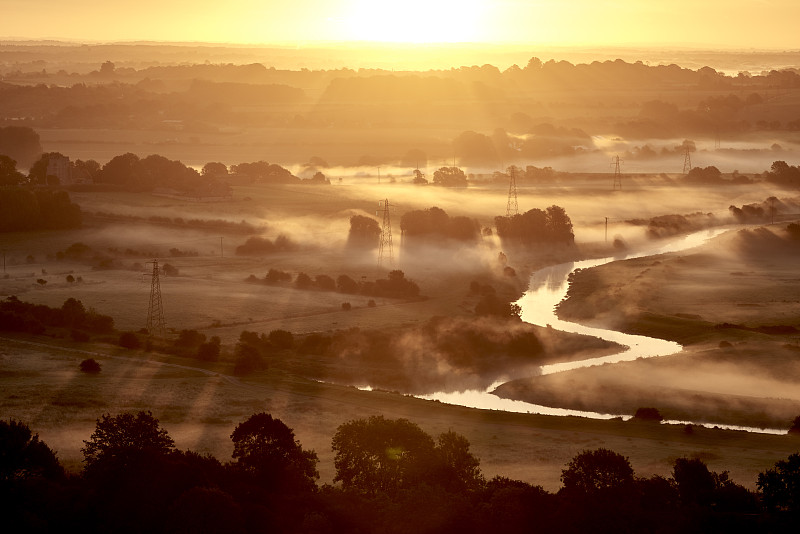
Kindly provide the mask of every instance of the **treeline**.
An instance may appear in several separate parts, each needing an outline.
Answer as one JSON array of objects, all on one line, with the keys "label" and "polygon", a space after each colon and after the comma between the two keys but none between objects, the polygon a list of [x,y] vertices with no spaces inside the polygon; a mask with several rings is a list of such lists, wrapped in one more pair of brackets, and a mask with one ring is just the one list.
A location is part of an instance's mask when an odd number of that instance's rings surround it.
[{"label": "treeline", "polygon": [[0,330],[38,334],[44,333],[48,327],[63,328],[69,330],[73,339],[77,341],[87,341],[89,333],[100,334],[114,333],[114,320],[111,316],[100,314],[91,308],[86,309],[82,302],[73,298],[68,298],[59,309],[40,304],[34,304],[22,301],[13,295],[0,302]]},{"label": "treeline", "polygon": [[461,241],[474,241],[480,238],[480,225],[477,220],[464,216],[449,216],[442,208],[433,207],[423,210],[413,210],[401,215],[400,226],[403,236],[413,239],[437,239],[446,238]]},{"label": "treeline", "polygon": [[82,449],[84,467],[80,473],[67,474],[53,451],[24,422],[0,420],[0,512],[8,531],[122,533],[247,533],[251,532],[458,533],[531,532],[793,532],[800,509],[796,493],[800,482],[800,455],[793,454],[758,475],[756,493],[731,480],[727,472],[713,472],[700,458],[684,457],[674,459],[671,476],[638,477],[625,456],[604,448],[581,451],[562,468],[562,486],[555,494],[529,483],[498,475],[486,481],[468,438],[451,430],[433,437],[408,419],[388,419],[380,415],[347,421],[338,427],[331,441],[335,468],[334,485],[318,486],[317,452],[304,449],[291,428],[268,413],[256,413],[237,425],[231,434],[233,452],[229,461],[180,449],[152,412],[102,414]]},{"label": "treeline", "polygon": [[271,267],[262,280],[251,274],[245,281],[252,283],[264,283],[270,285],[287,285],[292,284],[296,289],[307,290],[334,291],[346,294],[356,294],[388,298],[413,299],[419,297],[420,289],[414,281],[406,278],[403,270],[393,270],[388,273],[386,278],[373,281],[362,280],[358,281],[345,274],[340,275],[335,279],[330,276],[323,274],[316,275],[313,279],[307,274],[303,272],[298,273],[293,282],[291,273],[272,268]]},{"label": "treeline", "polygon": [[552,205],[545,210],[534,208],[522,214],[495,217],[495,224],[498,236],[505,241],[528,244],[543,243],[551,243],[572,244],[574,240],[573,226],[569,217],[561,206]]},{"label": "treeline", "polygon": [[[0,185],[35,185],[64,186],[76,184],[87,185],[93,184],[110,186],[131,191],[152,191],[156,189],[170,189],[187,195],[199,197],[222,197],[231,196],[229,182],[244,183],[295,184],[329,185],[330,181],[319,171],[310,179],[302,180],[283,167],[263,161],[235,164],[229,167],[219,162],[208,162],[199,172],[177,160],[170,160],[163,156],[154,154],[141,158],[137,154],[127,153],[116,156],[102,166],[94,160],[71,160],[60,152],[43,153],[33,164],[27,176],[16,170],[16,161],[0,154]],[[63,171],[52,170],[55,165],[63,166]]]},{"label": "treeline", "polygon": [[61,191],[42,189],[31,189],[23,187],[0,187],[0,232],[40,230],[53,230],[75,228],[81,226],[82,220],[82,214],[79,206],[71,202],[69,195],[66,191]]}]

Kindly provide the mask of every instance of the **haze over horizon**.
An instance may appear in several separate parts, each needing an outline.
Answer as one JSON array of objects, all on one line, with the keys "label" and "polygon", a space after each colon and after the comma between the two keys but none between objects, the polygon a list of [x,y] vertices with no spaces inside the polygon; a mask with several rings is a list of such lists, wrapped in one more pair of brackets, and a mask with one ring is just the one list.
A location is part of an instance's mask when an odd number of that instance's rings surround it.
[{"label": "haze over horizon", "polygon": [[167,3],[150,0],[123,0],[111,4],[88,0],[65,3],[54,0],[0,0],[5,22],[1,39],[28,40],[47,39],[94,42],[145,41],[267,45],[306,45],[363,42],[425,44],[456,43],[558,46],[667,46],[732,49],[797,49],[794,22],[800,18],[800,4],[792,0],[728,1],[713,0],[699,4],[688,0],[654,1],[618,0],[600,3],[587,0],[490,1],[486,0],[408,0],[402,3],[390,0],[337,0],[333,1],[297,0],[290,4],[274,1],[231,0],[227,3],[175,1]]}]

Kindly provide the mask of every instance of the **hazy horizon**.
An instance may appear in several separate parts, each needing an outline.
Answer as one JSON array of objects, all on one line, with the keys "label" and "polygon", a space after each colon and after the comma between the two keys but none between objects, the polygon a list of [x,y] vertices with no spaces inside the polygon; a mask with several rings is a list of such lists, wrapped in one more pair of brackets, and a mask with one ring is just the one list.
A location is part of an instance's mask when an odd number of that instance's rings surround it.
[{"label": "hazy horizon", "polygon": [[50,0],[31,2],[3,0],[6,33],[16,39],[51,39],[96,42],[143,41],[281,45],[353,42],[408,43],[464,43],[545,46],[673,46],[720,49],[738,48],[783,49],[797,47],[793,25],[800,15],[800,5],[790,0],[764,0],[757,2],[711,0],[700,4],[683,0],[641,2],[622,0],[602,4],[586,0],[521,2],[514,0],[491,2],[487,0],[408,0],[402,4],[385,0],[340,0],[322,3],[311,0],[298,0],[290,5],[271,1],[255,4],[245,0],[233,0],[224,4],[177,1],[168,3],[146,0],[117,2],[112,5],[89,0],[79,0],[67,4]]}]

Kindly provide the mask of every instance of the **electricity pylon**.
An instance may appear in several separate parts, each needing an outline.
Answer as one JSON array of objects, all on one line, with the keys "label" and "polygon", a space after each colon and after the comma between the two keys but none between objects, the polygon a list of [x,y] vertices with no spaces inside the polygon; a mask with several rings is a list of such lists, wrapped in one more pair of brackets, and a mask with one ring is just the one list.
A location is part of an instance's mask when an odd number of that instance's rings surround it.
[{"label": "electricity pylon", "polygon": [[622,190],[622,185],[621,178],[622,176],[620,166],[621,161],[619,155],[616,155],[612,160],[612,164],[614,167],[613,190]]},{"label": "electricity pylon", "polygon": [[687,145],[687,147],[685,147],[685,153],[683,169],[683,174],[685,175],[689,173],[692,169],[692,166],[690,153],[690,149]]},{"label": "electricity pylon", "polygon": [[166,337],[166,328],[165,324],[159,278],[159,271],[158,260],[155,259],[148,263],[153,263],[152,277],[146,328],[149,336],[164,338]]},{"label": "electricity pylon", "polygon": [[[390,205],[388,199],[386,199],[378,202],[378,206],[383,208],[382,218],[383,217],[379,244],[378,267],[382,267],[384,259],[387,259],[390,265],[394,265],[390,216]],[[380,210],[375,214],[380,217]]]},{"label": "electricity pylon", "polygon": [[518,205],[516,181],[515,176],[516,170],[513,164],[509,169],[510,178],[509,187],[506,217],[510,217],[518,214]]}]

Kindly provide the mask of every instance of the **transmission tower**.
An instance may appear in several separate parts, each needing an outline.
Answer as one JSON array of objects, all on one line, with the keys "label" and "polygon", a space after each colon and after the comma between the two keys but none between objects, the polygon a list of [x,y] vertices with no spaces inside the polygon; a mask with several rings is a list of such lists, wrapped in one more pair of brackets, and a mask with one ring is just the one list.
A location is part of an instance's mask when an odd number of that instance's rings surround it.
[{"label": "transmission tower", "polygon": [[[392,239],[390,217],[390,205],[388,199],[386,199],[378,202],[379,208],[383,208],[382,218],[383,217],[379,244],[378,267],[380,268],[383,264],[384,259],[388,260],[389,265],[393,265],[394,263],[392,244]],[[380,217],[380,210],[375,214]]]},{"label": "transmission tower", "polygon": [[509,187],[506,217],[510,217],[518,214],[518,208],[517,191],[515,175],[516,171],[516,167],[512,166],[509,169],[510,178]]},{"label": "transmission tower", "polygon": [[612,160],[612,164],[614,167],[613,190],[622,190],[622,184],[621,180],[622,176],[620,166],[621,161],[619,155],[616,155]]},{"label": "transmission tower", "polygon": [[687,146],[685,149],[685,153],[683,169],[683,173],[684,175],[688,174],[691,170],[692,168],[690,152],[690,148]]},{"label": "transmission tower", "polygon": [[155,259],[150,262],[146,262],[153,264],[151,287],[146,327],[149,337],[155,337],[166,338],[166,328],[165,324],[159,278],[159,271],[158,260]]}]

